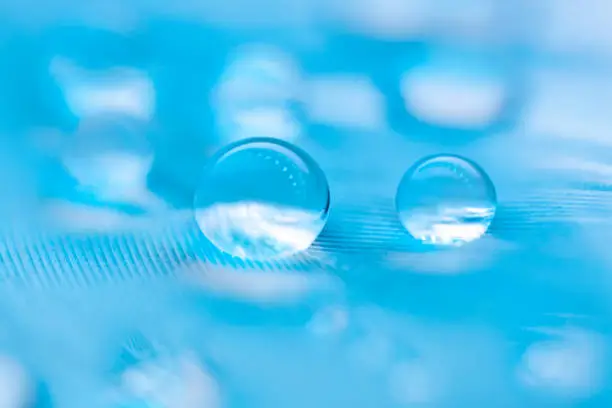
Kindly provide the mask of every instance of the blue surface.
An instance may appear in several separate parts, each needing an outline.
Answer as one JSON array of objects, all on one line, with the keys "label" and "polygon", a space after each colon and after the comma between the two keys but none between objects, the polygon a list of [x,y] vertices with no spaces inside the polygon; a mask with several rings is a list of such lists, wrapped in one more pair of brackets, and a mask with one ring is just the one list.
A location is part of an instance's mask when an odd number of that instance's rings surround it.
[{"label": "blue surface", "polygon": [[[310,10],[313,22],[301,26],[297,1],[295,7],[247,6],[236,21],[269,21],[273,28],[225,26],[221,6],[201,5],[212,19],[200,23],[190,14],[147,13],[135,7],[136,23],[103,28],[81,17],[77,8],[63,7],[66,19],[51,6],[48,18],[33,9],[31,25],[10,14],[0,34],[0,110],[3,237],[0,242],[1,320],[0,351],[23,365],[40,391],[39,406],[66,407],[124,406],[134,396],[108,391],[121,386],[120,372],[164,357],[184,357],[205,372],[189,389],[207,390],[209,407],[472,407],[607,407],[612,401],[612,320],[609,233],[610,79],[606,48],[547,42],[544,7],[509,11],[502,4],[492,29],[474,36],[441,5],[431,32],[388,38],[341,23],[319,10]],[[223,255],[203,236],[193,216],[192,205],[204,163],[221,147],[232,141],[237,129],[282,135],[309,154],[326,174],[332,196],[326,228],[309,250],[280,261],[249,261]],[[458,248],[433,248],[411,239],[395,212],[395,193],[403,175],[417,160],[432,154],[457,154],[474,161],[489,175],[497,193],[497,212],[486,236]],[[113,160],[92,161],[85,178],[64,160],[87,123],[101,118],[110,123],[130,118],[131,142],[101,143],[92,131],[91,143],[77,144],[84,158],[108,151]],[[280,54],[256,47],[263,62],[237,82],[255,83],[235,106],[222,105],[237,95],[222,87],[237,51],[254,42],[278,48]],[[142,353],[128,346],[134,339],[146,338]],[[253,121],[253,108],[264,109],[266,120]],[[252,107],[253,95],[266,96]],[[176,367],[162,358],[161,367]]]}]

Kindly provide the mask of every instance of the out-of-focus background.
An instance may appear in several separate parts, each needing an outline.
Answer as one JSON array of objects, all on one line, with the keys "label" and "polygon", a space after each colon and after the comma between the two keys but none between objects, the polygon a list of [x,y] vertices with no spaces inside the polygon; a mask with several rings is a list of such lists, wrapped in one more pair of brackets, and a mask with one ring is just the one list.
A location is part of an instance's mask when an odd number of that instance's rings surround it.
[{"label": "out-of-focus background", "polygon": [[[250,408],[311,407],[604,407],[612,404],[612,258],[609,252],[612,178],[612,74],[612,5],[605,1],[383,0],[68,1],[3,0],[0,8],[0,328],[0,407],[246,407]],[[223,254],[206,238],[194,215],[194,197],[202,190],[200,174],[215,152],[233,142],[260,136],[286,141],[306,151],[326,175],[332,204],[325,228],[310,248],[282,261],[249,261]],[[495,216],[486,234],[464,246],[431,250],[415,243],[397,218],[398,184],[415,161],[434,154],[462,155],[480,165],[496,188]]]}]

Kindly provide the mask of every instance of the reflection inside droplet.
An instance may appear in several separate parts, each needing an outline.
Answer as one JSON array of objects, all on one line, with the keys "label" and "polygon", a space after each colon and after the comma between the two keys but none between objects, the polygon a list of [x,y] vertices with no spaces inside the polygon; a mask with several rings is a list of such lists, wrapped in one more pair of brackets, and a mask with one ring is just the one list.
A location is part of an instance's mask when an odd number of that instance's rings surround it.
[{"label": "reflection inside droplet", "polygon": [[215,104],[218,126],[224,141],[235,141],[264,135],[285,140],[292,140],[301,132],[293,108],[297,100],[298,74],[292,58],[279,49],[262,45],[251,45],[237,50],[222,76],[215,93]]},{"label": "reflection inside droplet", "polygon": [[426,244],[447,245],[459,245],[477,239],[486,232],[494,216],[496,208],[496,194],[493,184],[483,170],[473,163],[457,156],[439,155],[423,159],[410,168],[401,180],[396,197],[396,204],[400,220],[411,235]]},{"label": "reflection inside droplet", "polygon": [[220,250],[235,256],[252,259],[266,259],[290,255],[308,248],[320,233],[326,221],[329,207],[329,192],[325,175],[315,162],[304,152],[284,142],[262,138],[246,140],[229,146],[218,153],[204,171],[195,201],[196,220],[205,236]]}]

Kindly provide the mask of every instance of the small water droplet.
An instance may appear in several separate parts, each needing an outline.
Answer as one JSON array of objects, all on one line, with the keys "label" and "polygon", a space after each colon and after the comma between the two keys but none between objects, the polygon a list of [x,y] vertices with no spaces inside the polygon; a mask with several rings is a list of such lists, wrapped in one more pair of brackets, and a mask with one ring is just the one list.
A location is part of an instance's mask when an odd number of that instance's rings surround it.
[{"label": "small water droplet", "polygon": [[496,193],[492,182],[481,168],[469,160],[454,155],[438,155],[425,158],[417,162],[406,172],[399,185],[396,198],[396,204],[400,220],[403,225],[414,238],[427,244],[444,245],[460,245],[479,238],[487,231],[496,211]]},{"label": "small water droplet", "polygon": [[[329,207],[329,188],[324,174],[315,161],[304,152],[283,141],[267,138],[254,138],[235,143],[221,150],[204,170],[195,200],[196,219],[202,232],[219,250],[234,256],[251,259],[267,259],[287,256],[307,249],[325,226]],[[265,160],[258,155],[259,151],[265,153]],[[273,158],[280,166],[273,164],[268,158]],[[301,180],[299,186],[290,179]],[[286,167],[288,171],[282,171],[282,167]]]}]

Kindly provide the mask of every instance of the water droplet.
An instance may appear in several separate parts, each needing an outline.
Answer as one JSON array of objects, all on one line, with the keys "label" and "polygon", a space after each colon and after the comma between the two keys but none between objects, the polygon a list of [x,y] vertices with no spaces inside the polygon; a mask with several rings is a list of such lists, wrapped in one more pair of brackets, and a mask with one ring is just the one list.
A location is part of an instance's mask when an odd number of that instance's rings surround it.
[{"label": "water droplet", "polygon": [[283,141],[266,138],[254,138],[235,143],[221,150],[204,170],[195,201],[196,219],[204,235],[220,250],[234,256],[251,259],[267,259],[287,256],[307,249],[325,226],[329,207],[329,188],[324,174],[315,161],[304,152]]},{"label": "water droplet", "polygon": [[400,220],[411,235],[426,244],[445,245],[460,245],[478,238],[486,232],[494,216],[496,208],[496,194],[492,182],[481,168],[467,159],[451,155],[438,155],[425,158],[415,164],[406,172],[399,185],[396,198],[396,204]]}]

